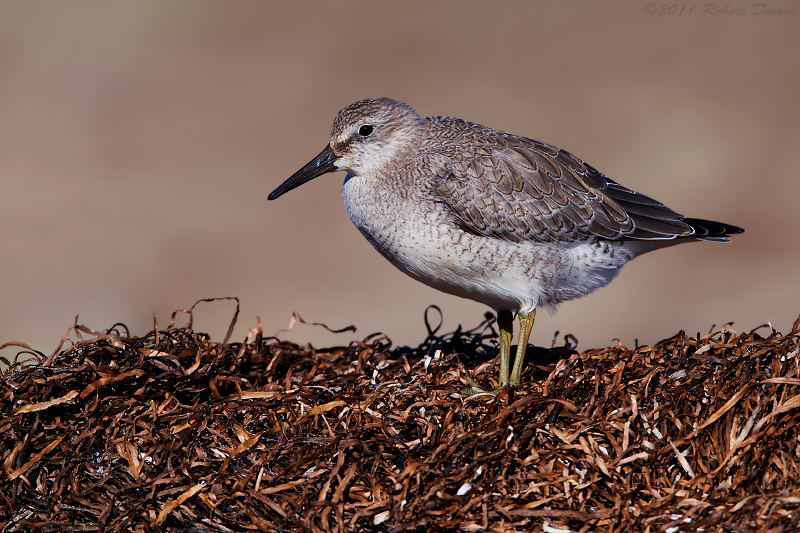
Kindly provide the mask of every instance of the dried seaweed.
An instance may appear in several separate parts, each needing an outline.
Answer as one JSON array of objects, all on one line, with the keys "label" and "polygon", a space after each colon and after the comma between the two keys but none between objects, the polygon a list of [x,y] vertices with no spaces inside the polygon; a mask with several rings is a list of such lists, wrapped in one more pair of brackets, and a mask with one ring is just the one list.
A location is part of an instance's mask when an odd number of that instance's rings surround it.
[{"label": "dried seaweed", "polygon": [[0,531],[312,531],[669,531],[800,531],[800,318],[787,336],[765,327],[740,335],[727,328],[696,338],[680,333],[660,343],[631,350],[620,346],[578,353],[568,347],[543,350],[531,357],[521,386],[492,397],[464,395],[460,375],[469,369],[476,379],[490,380],[496,350],[491,319],[474,330],[437,335],[436,327],[418,348],[394,348],[383,334],[350,345],[323,349],[283,342],[254,328],[243,343],[214,342],[206,335],[174,325],[133,338],[122,325],[100,333],[76,324],[72,330],[77,340],[49,358],[33,351],[36,361],[13,364],[0,380]]}]

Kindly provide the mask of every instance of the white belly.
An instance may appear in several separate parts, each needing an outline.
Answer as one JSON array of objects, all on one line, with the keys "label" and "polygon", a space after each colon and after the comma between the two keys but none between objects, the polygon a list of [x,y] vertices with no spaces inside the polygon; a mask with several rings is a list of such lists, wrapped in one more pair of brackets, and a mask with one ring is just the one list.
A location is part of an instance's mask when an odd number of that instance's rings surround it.
[{"label": "white belly", "polygon": [[612,254],[595,244],[586,243],[563,247],[532,243],[519,244],[469,233],[454,225],[446,215],[446,206],[436,203],[424,203],[411,198],[399,198],[382,194],[377,180],[348,176],[343,187],[344,202],[353,223],[380,253],[406,274],[438,290],[483,303],[495,309],[511,309],[543,307],[553,311],[560,302],[583,296],[609,283],[616,275],[620,267],[631,258],[621,247],[615,247]]}]

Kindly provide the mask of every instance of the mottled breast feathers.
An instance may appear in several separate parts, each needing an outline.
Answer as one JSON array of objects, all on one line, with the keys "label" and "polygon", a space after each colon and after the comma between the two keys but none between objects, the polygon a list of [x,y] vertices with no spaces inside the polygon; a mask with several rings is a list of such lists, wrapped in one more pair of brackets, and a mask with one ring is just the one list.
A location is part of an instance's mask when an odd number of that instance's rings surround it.
[{"label": "mottled breast feathers", "polygon": [[466,153],[457,149],[461,142],[445,143],[446,168],[440,170],[432,185],[441,202],[445,203],[458,223],[467,231],[516,243],[525,242],[559,243],[581,241],[597,238],[613,240],[624,239],[671,239],[694,234],[694,230],[680,215],[653,199],[623,187],[564,150],[537,141],[483,128],[479,139],[469,139],[474,152]]}]

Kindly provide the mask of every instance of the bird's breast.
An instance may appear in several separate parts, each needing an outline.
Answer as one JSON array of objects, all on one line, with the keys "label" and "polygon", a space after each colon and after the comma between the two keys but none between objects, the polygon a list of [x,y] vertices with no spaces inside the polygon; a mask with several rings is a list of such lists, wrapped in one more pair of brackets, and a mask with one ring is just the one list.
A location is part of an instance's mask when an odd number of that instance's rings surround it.
[{"label": "bird's breast", "polygon": [[[374,178],[347,175],[343,187],[344,204],[353,223],[371,244],[385,257],[404,270],[428,255],[425,250],[426,243],[430,243],[435,224],[432,220],[435,214],[422,208],[419,204],[387,189],[385,184]],[[427,262],[435,260],[428,257]]]},{"label": "bird's breast", "polygon": [[442,205],[412,191],[402,195],[390,195],[377,180],[351,175],[345,182],[343,188],[344,203],[352,221],[374,248],[399,269],[413,278],[441,291],[486,303],[496,308],[515,307],[517,299],[513,290],[497,287],[499,271],[520,268],[519,259],[491,249],[490,239],[480,238],[457,229],[447,217]]}]

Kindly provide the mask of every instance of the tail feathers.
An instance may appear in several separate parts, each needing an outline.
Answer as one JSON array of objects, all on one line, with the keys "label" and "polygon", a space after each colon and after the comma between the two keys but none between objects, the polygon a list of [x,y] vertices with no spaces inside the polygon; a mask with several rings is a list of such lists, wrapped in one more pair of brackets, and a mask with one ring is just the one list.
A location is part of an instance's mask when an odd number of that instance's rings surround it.
[{"label": "tail feathers", "polygon": [[685,218],[681,221],[692,227],[694,233],[686,236],[695,239],[720,242],[729,242],[731,235],[743,233],[745,231],[743,228],[719,222],[692,218]]},{"label": "tail feathers", "polygon": [[690,218],[680,218],[681,222],[689,226],[693,231],[684,235],[674,236],[667,238],[631,239],[624,242],[623,246],[637,256],[655,250],[683,243],[699,241],[729,242],[731,235],[743,233],[744,229],[736,226],[709,220]]}]

